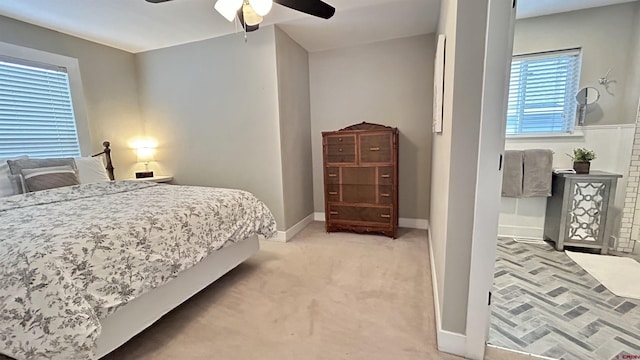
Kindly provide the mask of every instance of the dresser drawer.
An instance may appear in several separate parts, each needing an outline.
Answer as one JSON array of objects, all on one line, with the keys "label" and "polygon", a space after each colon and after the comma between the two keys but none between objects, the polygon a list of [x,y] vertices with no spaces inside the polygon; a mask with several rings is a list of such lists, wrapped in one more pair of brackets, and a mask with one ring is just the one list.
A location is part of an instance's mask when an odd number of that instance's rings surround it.
[{"label": "dresser drawer", "polygon": [[390,163],[392,160],[392,138],[390,134],[380,134],[364,135],[365,134],[359,136],[360,144],[360,161],[363,163]]},{"label": "dresser drawer", "polygon": [[333,135],[331,136],[327,136],[325,137],[327,146],[328,145],[354,145],[356,141],[355,142],[356,138],[355,135]]},{"label": "dresser drawer", "polygon": [[362,207],[354,206],[329,205],[329,219],[337,221],[348,221],[365,222],[385,224],[391,224],[392,215],[391,208]]},{"label": "dresser drawer", "polygon": [[394,171],[393,167],[388,167],[384,166],[386,167],[379,167],[378,170],[378,184],[383,185],[392,185],[394,180]]},{"label": "dresser drawer", "polygon": [[391,185],[381,185],[378,190],[379,190],[378,194],[379,198],[379,204],[385,205],[389,205],[393,204],[393,186]]},{"label": "dresser drawer", "polygon": [[355,144],[327,144],[326,149],[327,163],[356,163],[356,148]]},{"label": "dresser drawer", "polygon": [[325,176],[325,180],[326,184],[339,184],[340,182],[340,168],[336,167],[327,167],[326,169]]},{"label": "dresser drawer", "polygon": [[341,201],[340,190],[340,185],[335,184],[327,184],[326,187],[326,193],[325,195],[327,199],[327,201],[332,202],[339,202]]}]

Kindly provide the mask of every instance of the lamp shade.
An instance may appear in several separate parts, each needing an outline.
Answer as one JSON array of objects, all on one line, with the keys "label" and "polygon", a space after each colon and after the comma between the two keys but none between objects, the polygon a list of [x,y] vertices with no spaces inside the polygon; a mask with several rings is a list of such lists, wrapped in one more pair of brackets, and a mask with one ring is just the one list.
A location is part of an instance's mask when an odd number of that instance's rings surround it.
[{"label": "lamp shade", "polygon": [[137,148],[137,162],[147,163],[153,161],[154,161],[154,149],[152,148],[147,147]]},{"label": "lamp shade", "polygon": [[261,23],[263,19],[262,16],[258,15],[250,5],[244,3],[243,8],[243,15],[245,23],[249,26],[253,26],[257,25]]},{"label": "lamp shade", "polygon": [[243,0],[219,0],[215,3],[214,7],[218,12],[230,22],[234,20],[236,13],[241,7],[243,3]]},{"label": "lamp shade", "polygon": [[256,14],[263,16],[267,15],[270,11],[273,5],[273,1],[271,0],[249,0],[249,3],[251,7],[252,7]]}]

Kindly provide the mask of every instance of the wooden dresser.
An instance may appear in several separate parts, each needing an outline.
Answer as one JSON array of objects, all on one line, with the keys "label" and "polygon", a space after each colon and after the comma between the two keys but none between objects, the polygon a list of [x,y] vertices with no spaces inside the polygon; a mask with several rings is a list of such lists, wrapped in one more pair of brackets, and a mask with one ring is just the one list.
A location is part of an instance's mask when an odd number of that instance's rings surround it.
[{"label": "wooden dresser", "polygon": [[326,229],[329,232],[345,230],[359,232],[377,232],[395,238],[398,225],[398,129],[364,122],[333,132],[323,132],[324,186]]}]

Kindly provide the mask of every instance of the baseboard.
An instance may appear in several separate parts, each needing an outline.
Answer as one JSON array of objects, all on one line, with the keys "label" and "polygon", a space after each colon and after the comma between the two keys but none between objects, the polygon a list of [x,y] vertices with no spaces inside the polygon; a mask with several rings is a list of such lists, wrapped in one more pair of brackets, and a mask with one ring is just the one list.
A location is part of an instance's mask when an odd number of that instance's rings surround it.
[{"label": "baseboard", "polygon": [[410,228],[416,229],[427,230],[429,227],[429,220],[425,219],[403,218],[399,218],[399,227]]},{"label": "baseboard", "polygon": [[[418,229],[425,230],[429,228],[429,220],[425,219],[403,218],[399,218],[399,227]],[[320,221],[325,222],[325,212],[316,212],[312,215],[314,215],[314,221]]]},{"label": "baseboard", "polygon": [[499,237],[518,237],[538,239],[543,239],[544,229],[537,227],[515,226],[499,225],[498,234]]},{"label": "baseboard", "polygon": [[428,234],[428,239],[430,258],[432,281],[434,307],[436,323],[437,347],[439,351],[461,356],[466,356],[466,335],[461,334],[448,331],[442,329],[441,321],[438,286],[433,248],[431,238],[431,232],[429,229]]},{"label": "baseboard", "polygon": [[287,242],[290,240],[302,230],[309,224],[314,221],[314,214],[311,214],[306,217],[290,228],[285,231],[278,231],[276,236],[268,240],[272,241],[283,242]]}]

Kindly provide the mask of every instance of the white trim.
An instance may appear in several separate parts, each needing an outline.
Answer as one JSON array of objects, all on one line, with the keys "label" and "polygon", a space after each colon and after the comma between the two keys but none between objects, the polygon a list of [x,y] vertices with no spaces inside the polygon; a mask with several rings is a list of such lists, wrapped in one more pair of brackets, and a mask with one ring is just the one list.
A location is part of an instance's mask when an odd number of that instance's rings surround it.
[{"label": "white trim", "polygon": [[499,225],[498,234],[499,237],[522,237],[539,239],[543,238],[544,229],[539,227],[533,227],[510,225]]},{"label": "white trim", "polygon": [[582,130],[576,130],[571,133],[551,133],[529,134],[506,135],[506,140],[508,141],[519,140],[523,140],[543,138],[563,138],[584,137],[584,134]]},{"label": "white trim", "polygon": [[427,230],[429,227],[429,220],[425,219],[403,218],[399,218],[399,227],[410,228],[416,229]]},{"label": "white trim", "polygon": [[506,135],[506,139],[508,142],[513,141],[534,139],[547,138],[575,138],[584,137],[586,132],[593,130],[605,130],[616,129],[635,128],[636,124],[612,124],[608,125],[594,125],[576,126],[573,133],[557,133],[535,134]]},{"label": "white trim", "polygon": [[282,242],[287,242],[292,239],[309,224],[314,221],[314,214],[312,213],[300,221],[296,224],[285,231],[278,231],[276,236],[267,240],[271,241]]},{"label": "white trim", "polygon": [[[427,219],[403,218],[399,218],[399,227],[426,230],[429,228],[429,220]],[[313,215],[315,221],[325,222],[325,212],[316,212]]]},{"label": "white trim", "polygon": [[531,357],[539,359],[550,360],[556,360],[556,359],[549,357],[544,356],[517,350],[507,348],[487,343],[487,347],[498,349],[504,351],[520,354]]},{"label": "white trim", "polygon": [[609,129],[630,128],[635,128],[636,124],[632,123],[630,124],[620,124],[598,125],[594,125],[576,126],[576,130],[580,130],[585,131],[583,130],[605,129]]},{"label": "white trim", "polygon": [[489,0],[485,38],[481,111],[475,193],[473,227],[469,272],[465,335],[466,339],[464,357],[470,359],[484,359],[486,346],[489,335],[491,308],[488,301],[493,285],[499,221],[502,172],[496,165],[505,148],[505,125],[509,84],[510,56],[513,52],[513,45],[516,10],[512,3],[500,0]]},{"label": "white trim", "polygon": [[442,329],[441,320],[439,298],[437,276],[436,272],[434,255],[432,243],[430,235],[430,230],[428,230],[427,238],[428,238],[430,261],[432,282],[434,307],[436,323],[437,346],[438,350],[449,353],[462,356],[466,353],[466,337],[465,335],[448,331]]}]

